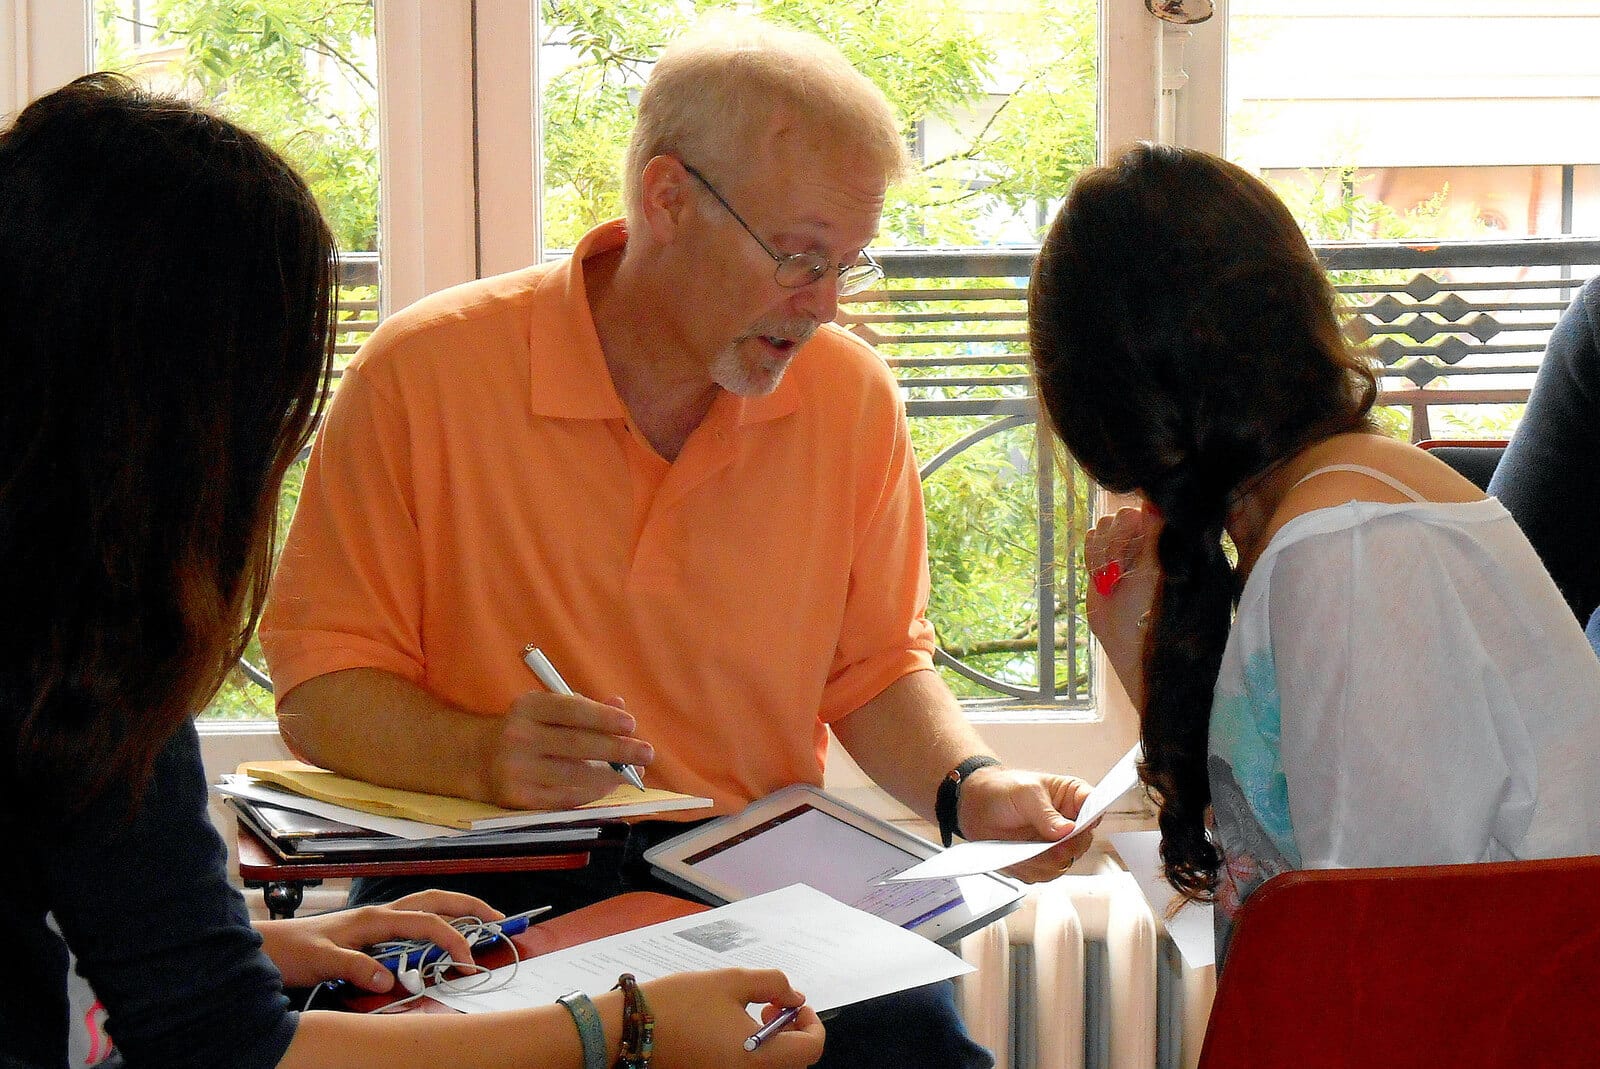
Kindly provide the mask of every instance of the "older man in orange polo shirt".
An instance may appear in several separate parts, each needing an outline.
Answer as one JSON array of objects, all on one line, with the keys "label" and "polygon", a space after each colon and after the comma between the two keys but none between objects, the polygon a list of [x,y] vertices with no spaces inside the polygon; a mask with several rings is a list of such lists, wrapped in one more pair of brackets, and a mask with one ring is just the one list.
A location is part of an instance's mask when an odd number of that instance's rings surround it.
[{"label": "older man in orange polo shirt", "polygon": [[[721,814],[796,782],[821,784],[829,727],[874,780],[923,816],[975,838],[1060,839],[1088,791],[1079,779],[1000,768],[933,668],[922,498],[901,400],[889,370],[865,343],[831,325],[839,297],[881,277],[865,250],[877,233],[886,188],[907,166],[902,137],[886,99],[829,44],[747,22],[686,38],[663,53],[641,97],[625,175],[628,218],[590,231],[569,260],[467,284],[430,297],[386,321],[348,370],[315,449],[261,631],[287,740],[310,760],[369,780],[522,807],[571,805],[601,795],[619,782],[607,762],[637,763],[649,784],[713,798]],[[959,1028],[943,992],[934,1011],[912,999],[843,1016],[831,1026],[826,1064],[990,1065]],[[615,874],[539,875],[537,887],[517,893],[566,908],[646,882],[636,856],[673,826],[642,823]],[[542,648],[581,697],[555,696],[537,685],[520,657],[528,643]],[[1082,835],[1032,862],[1031,875],[1055,875],[1087,846]],[[887,1036],[910,1030],[925,1041],[913,1050]],[[510,908],[504,889],[478,883],[476,890]]]}]

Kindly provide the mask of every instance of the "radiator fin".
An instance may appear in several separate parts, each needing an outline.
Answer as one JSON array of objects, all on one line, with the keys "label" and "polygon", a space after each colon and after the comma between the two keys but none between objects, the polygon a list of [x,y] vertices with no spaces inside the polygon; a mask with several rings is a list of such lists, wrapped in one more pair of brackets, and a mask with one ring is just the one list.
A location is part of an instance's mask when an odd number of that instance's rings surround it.
[{"label": "radiator fin", "polygon": [[962,941],[959,952],[979,970],[961,979],[961,1007],[973,1037],[992,1050],[1001,1069],[1192,1069],[1196,1065],[1214,988],[1214,969],[1190,970],[1184,963],[1130,876],[1110,865],[1091,876],[1068,876],[1031,888],[1022,906],[1005,919]]}]

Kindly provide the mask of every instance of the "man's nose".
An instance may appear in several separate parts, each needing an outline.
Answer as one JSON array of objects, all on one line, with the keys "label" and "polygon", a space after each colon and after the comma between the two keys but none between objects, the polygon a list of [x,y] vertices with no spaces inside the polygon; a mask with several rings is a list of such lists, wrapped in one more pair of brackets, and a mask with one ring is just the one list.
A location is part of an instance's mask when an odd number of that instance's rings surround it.
[{"label": "man's nose", "polygon": [[839,278],[837,272],[830,269],[814,281],[797,290],[794,302],[797,309],[819,323],[830,323],[837,317],[839,298]]}]

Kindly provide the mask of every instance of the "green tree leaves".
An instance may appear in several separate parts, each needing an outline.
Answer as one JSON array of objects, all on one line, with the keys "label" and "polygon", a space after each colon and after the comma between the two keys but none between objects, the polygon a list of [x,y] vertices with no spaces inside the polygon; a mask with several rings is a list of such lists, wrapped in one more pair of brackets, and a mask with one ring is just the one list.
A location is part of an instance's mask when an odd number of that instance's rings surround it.
[{"label": "green tree leaves", "polygon": [[148,7],[140,36],[158,46],[155,55],[140,57],[115,30],[129,22],[117,4],[102,2],[98,9],[98,66],[142,73],[141,58],[162,78],[176,72],[186,91],[260,134],[294,162],[317,195],[342,250],[351,251],[376,249],[378,181],[374,0],[159,0]]}]

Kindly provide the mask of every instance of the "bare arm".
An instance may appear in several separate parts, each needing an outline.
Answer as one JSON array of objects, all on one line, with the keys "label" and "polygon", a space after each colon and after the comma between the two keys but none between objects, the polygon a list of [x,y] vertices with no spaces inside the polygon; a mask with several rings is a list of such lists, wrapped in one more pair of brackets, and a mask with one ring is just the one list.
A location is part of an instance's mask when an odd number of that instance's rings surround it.
[{"label": "bare arm", "polygon": [[935,671],[918,671],[902,677],[859,708],[833,724],[833,730],[853,758],[877,784],[929,822],[936,822],[934,808],[939,782],[953,768],[968,756],[994,754],[967,720],[952,692]]},{"label": "bare arm", "polygon": [[1161,523],[1153,511],[1131,506],[1101,518],[1085,538],[1084,565],[1091,574],[1099,573],[1110,563],[1115,561],[1121,574],[1103,592],[1098,583],[1092,583],[1086,594],[1086,618],[1112,669],[1124,687],[1135,709],[1143,709],[1145,624],[1157,596],[1161,580],[1161,568],[1157,552]]},{"label": "bare arm", "polygon": [[[833,725],[836,734],[859,765],[883,788],[930,822],[937,821],[934,810],[940,781],[969,755],[995,755],[964,716],[955,697],[935,671],[921,671],[904,676],[867,703]],[[1078,778],[990,766],[972,773],[963,784],[957,823],[969,839],[1056,840],[1072,831],[1071,820],[1087,796],[1090,786]],[[1084,833],[1011,870],[1013,874],[1030,881],[1054,878],[1089,848],[1093,835]]]},{"label": "bare arm", "polygon": [[592,800],[614,788],[621,780],[605,761],[648,765],[655,754],[647,743],[634,737],[635,719],[619,706],[534,690],[515,698],[503,716],[474,714],[446,704],[398,675],[376,669],[350,669],[311,678],[278,698],[279,728],[292,747],[311,762],[372,783],[476,799],[513,808],[560,808]]},{"label": "bare arm", "polygon": [[[551,1005],[528,1010],[472,1015],[416,1013],[392,1016],[320,1012],[303,1013],[293,1041],[278,1069],[429,1069],[458,1064],[495,1069],[576,1069],[584,1064],[576,1027],[563,1006]],[[756,1027],[744,1009],[747,1003],[777,1005],[798,1005],[803,1000],[779,971],[731,969],[712,972],[679,974],[641,985],[656,1021],[652,1065],[660,1069],[799,1069],[820,1058],[824,1031],[814,1012],[805,1008],[796,1022],[751,1054],[742,1045]],[[605,1064],[615,1061],[621,1030],[621,993],[614,990],[595,998],[609,1050]]]}]

